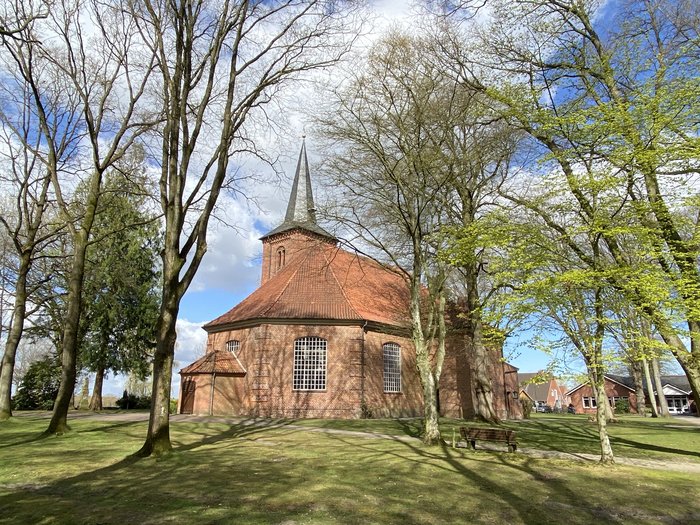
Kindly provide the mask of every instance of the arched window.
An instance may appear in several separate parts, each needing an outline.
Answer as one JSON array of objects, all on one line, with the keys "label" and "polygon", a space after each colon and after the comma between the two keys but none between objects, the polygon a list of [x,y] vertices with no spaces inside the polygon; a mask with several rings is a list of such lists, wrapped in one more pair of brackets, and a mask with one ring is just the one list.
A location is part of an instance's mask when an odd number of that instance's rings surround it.
[{"label": "arched window", "polygon": [[295,341],[294,350],[293,385],[293,390],[314,391],[321,391],[326,389],[327,340],[318,337],[310,336],[300,338]]},{"label": "arched window", "polygon": [[399,345],[395,343],[387,343],[383,345],[383,359],[384,381],[384,393],[401,393],[401,349]]},{"label": "arched window", "polygon": [[276,269],[279,270],[284,266],[286,261],[285,262],[286,255],[284,246],[280,246],[277,250],[277,254]]},{"label": "arched window", "polygon": [[226,350],[230,352],[236,356],[240,348],[240,341],[236,340],[230,340],[226,342]]}]

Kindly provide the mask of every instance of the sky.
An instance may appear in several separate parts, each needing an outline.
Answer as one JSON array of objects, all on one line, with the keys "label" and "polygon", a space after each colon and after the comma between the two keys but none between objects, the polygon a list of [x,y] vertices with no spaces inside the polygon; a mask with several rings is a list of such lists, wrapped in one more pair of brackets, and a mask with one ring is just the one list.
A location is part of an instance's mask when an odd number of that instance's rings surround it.
[{"label": "sky", "polygon": [[[225,193],[220,197],[219,206],[225,215],[225,221],[213,221],[208,232],[208,249],[193,283],[182,299],[177,324],[177,339],[171,397],[177,397],[180,384],[179,370],[205,353],[207,335],[201,326],[228,311],[256,289],[260,280],[260,260],[262,245],[259,238],[282,222],[288,199],[303,135],[308,133],[310,124],[301,116],[292,115],[284,139],[275,145],[281,151],[275,151],[272,156],[280,155],[279,169],[284,173],[281,178],[273,177],[272,168],[252,162],[241,164],[241,170],[263,171],[263,178],[276,181],[255,185],[251,190],[258,206],[251,206]],[[405,0],[383,0],[372,2],[372,10],[376,16],[374,25],[365,42],[369,43],[389,27],[400,25],[409,27],[417,22]],[[545,367],[549,359],[547,355],[527,348],[527,338],[520,337],[507,341],[504,353],[509,360],[523,372],[536,371]],[[315,200],[321,204],[325,189],[319,186],[319,177],[314,178],[314,165],[320,161],[320,152],[314,143],[312,131],[306,140]],[[119,375],[107,378],[103,393],[120,395],[124,389],[125,377]],[[332,225],[322,225],[333,231]]]}]

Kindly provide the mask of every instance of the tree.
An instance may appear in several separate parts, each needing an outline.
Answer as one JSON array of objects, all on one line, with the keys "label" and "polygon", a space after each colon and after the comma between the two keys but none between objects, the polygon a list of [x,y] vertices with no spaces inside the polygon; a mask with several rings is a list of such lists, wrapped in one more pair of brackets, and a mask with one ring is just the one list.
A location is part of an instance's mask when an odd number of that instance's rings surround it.
[{"label": "tree", "polygon": [[18,387],[17,392],[13,400],[15,408],[21,410],[51,410],[58,391],[60,379],[60,365],[56,355],[50,355],[32,363],[23,378]]},{"label": "tree", "polygon": [[[493,6],[494,21],[481,34],[478,51],[469,55],[451,48],[452,67],[465,81],[489,94],[505,119],[529,135],[548,166],[561,171],[567,192],[575,199],[583,218],[599,232],[601,248],[611,264],[604,278],[647,316],[687,374],[697,404],[700,400],[700,376],[698,307],[700,274],[697,264],[697,229],[693,219],[698,201],[690,184],[697,171],[697,115],[700,101],[697,12],[699,6],[689,2],[680,10],[664,0],[629,3],[614,14],[617,22],[602,32],[591,4],[579,1],[541,0],[503,3]],[[588,191],[592,184],[604,185],[617,195],[617,204],[608,208],[608,216],[603,215]],[[576,231],[564,225],[549,222],[548,226],[565,237],[570,248],[575,251]],[[633,260],[642,260],[645,264],[630,266],[629,247],[640,247]],[[581,260],[592,268],[590,259],[581,251]],[[550,217],[542,207],[537,210],[545,221]],[[635,243],[624,242],[634,236]]]},{"label": "tree", "polygon": [[145,209],[147,195],[141,188],[147,187],[144,177],[133,169],[124,170],[128,178],[116,171],[108,174],[93,229],[95,241],[88,247],[85,284],[83,293],[86,304],[81,321],[85,334],[80,345],[81,364],[96,374],[90,406],[91,410],[102,410],[102,386],[106,372],[133,372],[144,377],[149,373],[152,351],[155,346],[155,324],[158,313],[158,289],[160,274],[156,267],[160,244],[158,225]]},{"label": "tree", "polygon": [[157,326],[157,344],[154,357],[152,406],[146,440],[138,455],[162,454],[171,450],[169,431],[169,408],[172,368],[176,335],[175,327],[181,298],[191,284],[207,248],[207,228],[222,188],[236,186],[229,167],[231,157],[238,152],[256,150],[247,126],[253,118],[266,119],[265,107],[277,101],[279,91],[302,73],[334,64],[346,51],[356,34],[346,27],[346,3],[339,2],[283,0],[263,1],[175,3],[164,0],[147,0],[130,4],[130,15],[139,28],[142,41],[157,60],[162,125],[159,129],[160,157],[151,161],[160,169],[159,187],[164,226],[161,303]]},{"label": "tree", "polygon": [[327,171],[342,192],[336,211],[337,216],[357,238],[391,264],[404,278],[410,291],[409,311],[411,322],[411,336],[423,391],[424,413],[423,441],[430,445],[439,441],[437,393],[445,352],[445,289],[447,270],[444,261],[437,257],[441,221],[445,212],[443,195],[439,189],[453,175],[445,167],[440,148],[446,143],[446,126],[440,125],[440,119],[449,109],[448,99],[456,86],[445,85],[439,71],[425,55],[425,41],[395,32],[382,40],[370,51],[366,70],[357,75],[346,87],[335,93],[328,113],[320,118],[323,135],[330,140],[330,149],[336,152],[329,163]]},{"label": "tree", "polygon": [[[54,4],[44,30],[57,34],[55,49],[28,43],[30,50],[41,58],[76,102],[74,116],[85,135],[83,157],[89,161],[73,166],[71,175],[83,181],[85,193],[81,216],[74,216],[66,195],[68,174],[59,172],[57,158],[56,123],[44,107],[43,100],[51,86],[39,86],[34,81],[35,70],[24,49],[14,54],[15,61],[32,87],[32,98],[38,109],[39,123],[47,147],[46,163],[61,216],[71,240],[71,265],[66,294],[66,308],[61,339],[62,369],[60,388],[46,434],[61,434],[69,430],[67,416],[76,381],[82,297],[87,251],[102,190],[104,174],[121,160],[140,135],[152,127],[157,116],[143,98],[156,57],[141,52],[142,48],[137,41],[138,31],[132,19],[125,15],[121,2],[77,2],[65,0]],[[96,31],[86,32],[84,25],[89,19]],[[36,40],[33,31],[28,41]]]},{"label": "tree", "polygon": [[[3,56],[5,67],[12,67],[12,57],[19,61],[20,71],[3,77],[0,86],[5,104],[0,114],[2,162],[0,182],[10,198],[3,202],[0,217],[0,226],[3,230],[3,238],[8,240],[9,247],[4,245],[3,253],[7,258],[3,267],[3,278],[3,296],[7,293],[12,295],[12,306],[0,373],[0,421],[11,417],[10,399],[16,355],[23,334],[25,321],[37,308],[37,303],[31,304],[30,299],[43,280],[31,274],[41,253],[54,239],[62,227],[52,216],[51,171],[43,164],[47,153],[44,144],[46,137],[39,124],[40,112],[48,112],[56,119],[53,125],[55,148],[53,153],[56,165],[69,161],[75,141],[79,138],[80,132],[71,117],[74,109],[68,100],[59,93],[44,93],[40,108],[34,98],[33,86],[50,81],[44,73],[35,72],[31,57],[31,46],[18,39],[5,44],[11,56]],[[27,21],[27,25],[20,33],[31,34],[32,23]]]}]

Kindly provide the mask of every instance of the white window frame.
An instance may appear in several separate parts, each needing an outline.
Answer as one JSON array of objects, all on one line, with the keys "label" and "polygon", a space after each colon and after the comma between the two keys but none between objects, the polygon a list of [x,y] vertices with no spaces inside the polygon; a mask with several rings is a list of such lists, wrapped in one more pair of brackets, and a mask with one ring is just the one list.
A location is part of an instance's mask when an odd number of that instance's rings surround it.
[{"label": "white window frame", "polygon": [[240,350],[240,341],[238,340],[230,340],[226,342],[226,350],[236,356]]},{"label": "white window frame", "polygon": [[401,368],[401,347],[396,343],[391,342],[383,344],[382,348],[383,352],[383,375],[384,393],[402,393]]},{"label": "white window frame", "polygon": [[294,345],[293,368],[293,391],[326,391],[327,367],[327,340],[316,336],[305,336],[295,340]]},{"label": "white window frame", "polygon": [[582,397],[583,408],[597,408],[597,403],[595,397]]}]

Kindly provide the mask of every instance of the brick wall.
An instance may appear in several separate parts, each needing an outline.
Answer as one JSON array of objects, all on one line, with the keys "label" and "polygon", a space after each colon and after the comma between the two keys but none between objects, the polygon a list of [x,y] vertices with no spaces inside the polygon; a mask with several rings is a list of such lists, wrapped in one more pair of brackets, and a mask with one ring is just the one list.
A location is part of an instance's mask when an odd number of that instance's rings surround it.
[{"label": "brick wall", "polygon": [[[627,397],[630,405],[630,411],[637,414],[637,402],[636,393],[623,386],[606,379],[605,384],[606,397]],[[571,402],[574,406],[577,413],[583,413],[594,414],[597,408],[584,407],[583,398],[586,397],[590,398],[594,397],[593,391],[590,385],[586,384],[577,389],[570,394]]]},{"label": "brick wall", "polygon": [[[242,377],[216,376],[212,403],[212,375],[194,375],[189,377],[197,383],[193,413],[198,414],[223,414],[250,416],[301,418],[360,418],[362,400],[375,417],[396,417],[419,416],[423,415],[422,388],[415,361],[415,352],[409,338],[372,331],[365,332],[361,326],[345,326],[302,324],[263,324],[254,327],[209,334],[207,351],[225,350],[227,340],[240,340],[238,356],[247,374]],[[440,410],[442,416],[471,419],[474,415],[471,363],[461,337],[455,337],[447,341],[445,361],[439,384]],[[326,390],[322,391],[294,391],[293,386],[293,368],[294,340],[307,336],[316,336],[327,340]],[[504,373],[504,367],[513,368],[502,362],[500,350],[492,348],[492,370],[495,407],[500,417],[520,417],[519,403],[507,397],[507,392],[517,391],[517,373]],[[395,343],[401,347],[401,393],[384,393],[383,348],[384,343]]]},{"label": "brick wall", "polygon": [[[263,241],[263,248],[261,278],[261,285],[275,275],[283,267],[289,264],[294,259],[303,255],[306,250],[321,243],[331,243],[335,245],[336,242],[308,232],[302,232],[298,230],[291,230],[270,236]],[[282,250],[283,256],[279,255]]]}]

